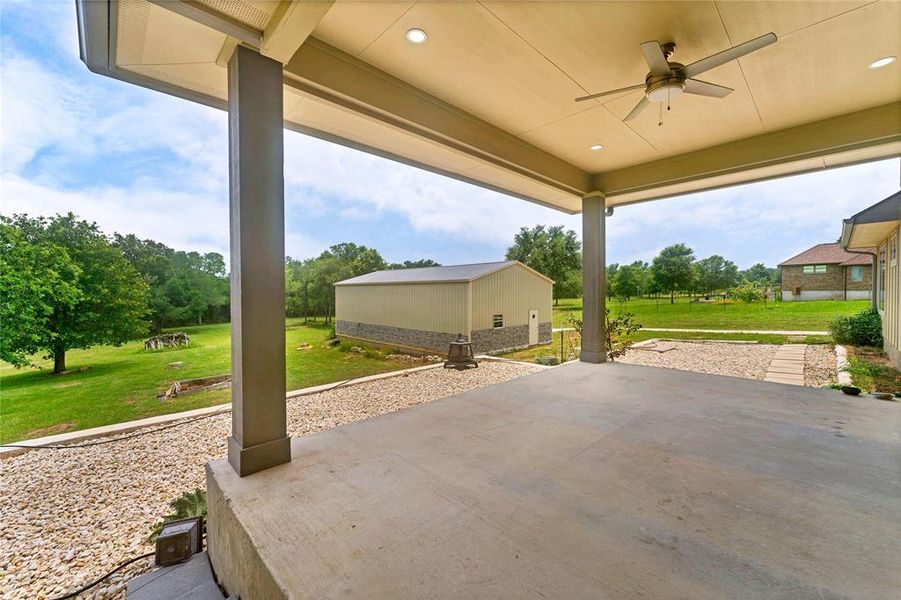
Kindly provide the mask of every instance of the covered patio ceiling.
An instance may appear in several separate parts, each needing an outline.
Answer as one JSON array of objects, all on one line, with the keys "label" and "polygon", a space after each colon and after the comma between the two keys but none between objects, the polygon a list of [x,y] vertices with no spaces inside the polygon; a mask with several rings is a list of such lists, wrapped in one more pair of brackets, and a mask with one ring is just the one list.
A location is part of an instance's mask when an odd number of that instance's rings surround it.
[{"label": "covered patio ceiling", "polygon": [[[610,206],[901,155],[901,63],[874,70],[868,66],[880,57],[901,55],[901,3],[888,0],[872,2],[401,2],[202,0],[78,0],[81,55],[91,70],[220,108],[227,108],[227,62],[237,44],[247,45],[284,64],[284,115],[286,127],[567,211],[580,212],[584,195],[599,192]],[[659,125],[656,105],[628,123],[622,120],[644,93],[638,90],[576,104],[576,96],[642,83],[647,70],[638,44],[648,40],[676,43],[674,60],[685,64],[769,32],[777,34],[779,42],[704,74],[703,79],[735,89],[726,99],[679,96]],[[426,43],[411,44],[404,34],[417,27],[428,33]]]}]

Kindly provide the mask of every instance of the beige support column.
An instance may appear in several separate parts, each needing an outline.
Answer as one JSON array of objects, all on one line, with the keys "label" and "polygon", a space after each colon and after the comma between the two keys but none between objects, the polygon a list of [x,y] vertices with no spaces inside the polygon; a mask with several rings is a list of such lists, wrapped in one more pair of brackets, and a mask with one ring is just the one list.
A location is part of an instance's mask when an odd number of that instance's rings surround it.
[{"label": "beige support column", "polygon": [[605,337],[605,230],[605,198],[601,193],[597,192],[584,197],[582,203],[583,295],[583,324],[580,358],[581,362],[600,363],[606,361]]},{"label": "beige support column", "polygon": [[239,45],[228,62],[231,273],[232,434],[228,441],[228,460],[237,473],[243,476],[290,461],[290,440],[287,436],[285,356],[283,92],[282,87],[282,64]]}]

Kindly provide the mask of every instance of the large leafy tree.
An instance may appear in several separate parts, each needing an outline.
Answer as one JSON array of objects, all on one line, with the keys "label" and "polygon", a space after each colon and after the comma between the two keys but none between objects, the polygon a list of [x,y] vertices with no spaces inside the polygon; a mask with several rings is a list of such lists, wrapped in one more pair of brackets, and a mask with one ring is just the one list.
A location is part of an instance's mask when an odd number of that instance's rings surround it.
[{"label": "large leafy tree", "polygon": [[735,284],[738,278],[738,269],[734,263],[718,255],[715,255],[699,260],[695,264],[695,271],[697,279],[697,289],[706,294],[721,290],[725,290]]},{"label": "large leafy tree", "polygon": [[632,265],[623,265],[618,268],[612,284],[615,297],[621,300],[626,300],[639,294],[641,283],[641,272]]},{"label": "large leafy tree", "polygon": [[[16,364],[26,364],[30,355],[44,350],[54,361],[54,374],[66,370],[66,352],[71,349],[86,348],[99,344],[119,345],[144,334],[147,328],[145,317],[147,311],[148,285],[138,272],[92,223],[80,221],[71,213],[47,219],[19,215],[2,219],[4,254],[0,292],[3,298],[3,357]],[[31,310],[17,310],[17,304],[34,303]]]},{"label": "large leafy tree", "polygon": [[689,289],[692,282],[694,257],[693,250],[682,243],[664,247],[657,256],[653,259],[651,267],[655,281],[663,292],[670,292],[671,303],[674,302],[675,291],[681,289]]},{"label": "large leafy tree", "polygon": [[572,291],[573,271],[581,270],[581,244],[572,230],[564,230],[563,226],[550,226],[539,225],[532,228],[523,228],[514,237],[513,243],[506,252],[506,260],[518,260],[555,281],[553,293],[555,303]]}]

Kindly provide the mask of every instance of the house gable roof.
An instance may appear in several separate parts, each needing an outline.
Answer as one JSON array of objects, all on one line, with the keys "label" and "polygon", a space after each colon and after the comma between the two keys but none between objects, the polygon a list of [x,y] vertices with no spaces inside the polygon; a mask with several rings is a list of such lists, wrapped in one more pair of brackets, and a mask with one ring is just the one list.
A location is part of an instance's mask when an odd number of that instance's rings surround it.
[{"label": "house gable roof", "polygon": [[501,261],[495,262],[402,269],[382,270],[337,282],[335,286],[354,285],[395,284],[414,283],[431,283],[436,282],[449,283],[470,282],[498,271],[518,265],[541,278],[554,282],[548,278],[518,261]]},{"label": "house gable roof", "polygon": [[849,252],[843,249],[840,244],[836,243],[824,243],[818,244],[784,261],[778,265],[779,267],[788,266],[795,266],[819,264],[862,265],[870,265],[873,259],[868,255]]}]

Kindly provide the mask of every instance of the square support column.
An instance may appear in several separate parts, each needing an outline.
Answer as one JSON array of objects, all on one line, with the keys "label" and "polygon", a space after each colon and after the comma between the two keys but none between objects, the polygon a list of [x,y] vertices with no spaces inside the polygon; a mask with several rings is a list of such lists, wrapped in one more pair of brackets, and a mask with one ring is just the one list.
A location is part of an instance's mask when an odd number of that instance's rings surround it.
[{"label": "square support column", "polygon": [[580,358],[581,362],[600,363],[606,361],[605,322],[606,277],[605,246],[605,214],[606,208],[605,197],[598,192],[583,198],[582,207],[583,282],[583,323]]},{"label": "square support column", "polygon": [[228,63],[231,289],[232,431],[228,443],[228,460],[238,474],[243,476],[290,461],[290,440],[287,435],[285,353],[283,84],[282,64],[239,45]]}]

